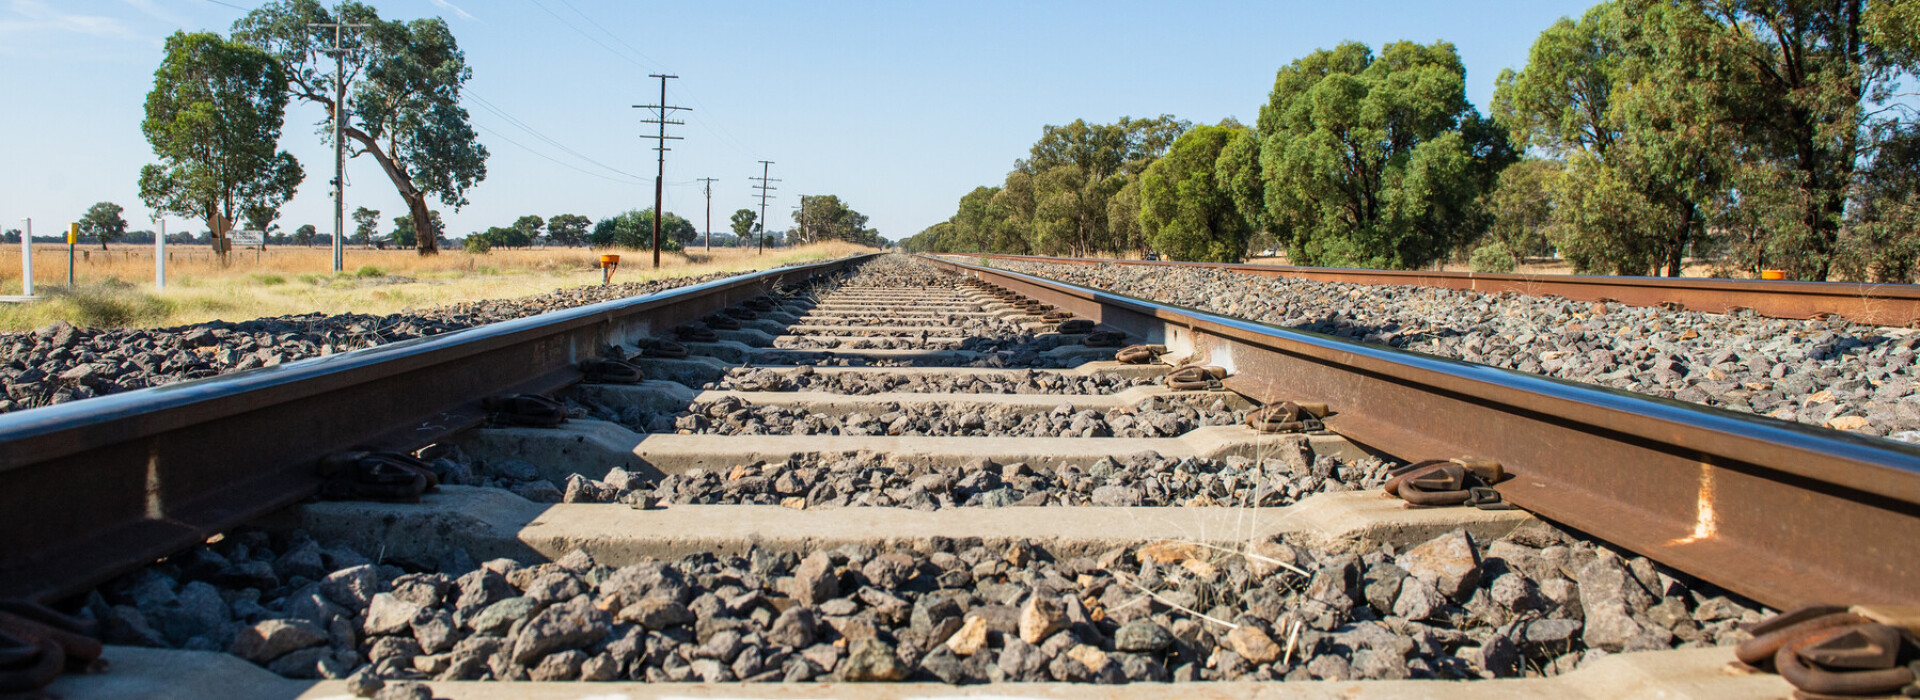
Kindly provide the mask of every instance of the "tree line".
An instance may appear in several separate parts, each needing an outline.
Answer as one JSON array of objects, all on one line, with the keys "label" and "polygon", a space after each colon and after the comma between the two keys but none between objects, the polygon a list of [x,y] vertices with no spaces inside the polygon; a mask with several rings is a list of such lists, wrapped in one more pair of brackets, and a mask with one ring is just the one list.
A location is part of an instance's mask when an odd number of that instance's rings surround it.
[{"label": "tree line", "polygon": [[904,241],[908,250],[1086,255],[1156,252],[1183,260],[1238,261],[1259,248],[1284,248],[1295,264],[1416,269],[1444,259],[1465,259],[1477,270],[1510,271],[1522,258],[1557,253],[1581,273],[1679,275],[1689,257],[1713,260],[1716,274],[1752,274],[1782,268],[1793,278],[1911,282],[1920,257],[1920,136],[1909,94],[1899,90],[1920,65],[1920,3],[1854,0],[1613,0],[1555,24],[1537,37],[1524,68],[1500,73],[1488,115],[1481,115],[1465,98],[1465,70],[1453,44],[1398,42],[1374,50],[1355,41],[1316,51],[1281,68],[1252,128],[1232,120],[1197,127],[1169,116],[1049,127],[999,187],[979,187],[961,198],[953,216]]}]

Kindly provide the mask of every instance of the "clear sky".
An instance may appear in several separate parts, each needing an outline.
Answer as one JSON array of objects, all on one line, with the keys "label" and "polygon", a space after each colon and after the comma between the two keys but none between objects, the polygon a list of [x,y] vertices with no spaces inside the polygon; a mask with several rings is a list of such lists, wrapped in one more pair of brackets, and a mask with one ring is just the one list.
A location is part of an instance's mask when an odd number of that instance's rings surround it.
[{"label": "clear sky", "polygon": [[[666,208],[703,227],[705,201],[698,178],[713,177],[713,229],[725,232],[731,211],[755,205],[749,179],[770,159],[779,197],[768,206],[772,229],[786,228],[798,194],[837,194],[889,239],[902,239],[952,215],[957,198],[979,184],[997,185],[1048,125],[1167,113],[1201,124],[1231,116],[1251,125],[1279,67],[1315,49],[1355,39],[1376,47],[1394,40],[1452,41],[1468,67],[1468,97],[1484,112],[1500,69],[1522,67],[1533,39],[1557,18],[1582,13],[1591,0],[1322,1],[1318,2],[937,2],[910,0],[887,2],[630,2],[611,0],[377,0],[382,18],[445,17],[473,69],[464,99],[490,157],[487,177],[457,213],[435,203],[454,238],[529,214],[577,213],[596,219],[651,204],[654,157],[632,105],[654,103],[660,89],[647,73],[673,72],[666,100],[691,108],[666,163]],[[164,38],[176,30],[223,32],[259,0],[0,0],[0,227],[19,228],[21,217],[33,217],[36,235],[48,235],[102,199],[124,205],[132,229],[154,228],[137,194],[138,170],[155,159],[139,128]],[[278,222],[286,232],[306,223],[331,231],[331,153],[318,132],[319,108],[296,103],[289,110],[282,145],[300,160],[308,175]],[[363,205],[383,212],[383,231],[405,206],[370,156],[348,162],[347,210]],[[170,231],[204,226],[174,217]]]}]

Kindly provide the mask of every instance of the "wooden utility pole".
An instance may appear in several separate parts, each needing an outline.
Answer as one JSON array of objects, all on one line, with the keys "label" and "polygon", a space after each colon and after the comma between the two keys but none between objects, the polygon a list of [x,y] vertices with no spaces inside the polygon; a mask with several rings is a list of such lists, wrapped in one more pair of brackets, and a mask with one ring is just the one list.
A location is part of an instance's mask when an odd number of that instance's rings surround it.
[{"label": "wooden utility pole", "polygon": [[763,175],[757,178],[750,177],[749,180],[758,180],[759,184],[753,188],[759,190],[760,208],[760,218],[759,253],[764,253],[765,241],[765,230],[767,225],[766,214],[767,201],[773,196],[768,193],[778,188],[768,186],[768,182],[778,182],[778,179],[772,179],[767,176],[772,162],[762,160],[763,168]]},{"label": "wooden utility pole", "polygon": [[662,205],[664,174],[664,154],[668,149],[665,145],[666,140],[679,140],[683,137],[671,137],[666,135],[665,130],[666,125],[684,125],[683,121],[675,121],[668,118],[672,111],[693,111],[689,108],[666,105],[665,95],[667,79],[678,79],[675,75],[651,74],[648,76],[660,79],[660,102],[654,105],[634,105],[635,108],[656,110],[656,118],[642,120],[642,122],[659,125],[657,135],[642,137],[655,139],[657,143],[655,149],[658,153],[652,233],[653,267],[660,268],[661,238],[662,221],[664,216]]},{"label": "wooden utility pole", "polygon": [[704,183],[704,189],[706,197],[706,225],[704,230],[705,244],[705,248],[707,252],[711,252],[711,184],[718,180],[715,178],[699,178],[698,180]]},{"label": "wooden utility pole", "polygon": [[[336,175],[333,181],[334,205],[334,223],[332,268],[335,273],[343,272],[344,192],[344,105],[346,85],[344,65],[348,50],[343,46],[344,30],[348,28],[367,28],[371,24],[333,23],[311,23],[308,27],[329,27],[335,29],[335,39],[333,48],[324,50],[336,59],[335,92],[332,108],[332,122]],[[216,232],[216,237],[222,234]]]}]

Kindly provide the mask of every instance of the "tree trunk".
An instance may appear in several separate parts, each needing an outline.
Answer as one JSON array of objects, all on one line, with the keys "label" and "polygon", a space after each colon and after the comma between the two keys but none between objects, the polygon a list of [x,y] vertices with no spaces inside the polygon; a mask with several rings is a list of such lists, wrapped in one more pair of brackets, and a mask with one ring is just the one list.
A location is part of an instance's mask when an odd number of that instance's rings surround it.
[{"label": "tree trunk", "polygon": [[1677,277],[1681,276],[1687,244],[1690,238],[1694,221],[1696,208],[1694,204],[1688,203],[1683,208],[1680,223],[1672,237],[1667,257],[1667,277]]},{"label": "tree trunk", "polygon": [[416,239],[416,250],[420,256],[437,255],[437,232],[433,230],[431,212],[426,205],[424,193],[417,192],[406,198]]},{"label": "tree trunk", "polygon": [[432,230],[430,215],[425,203],[426,194],[414,186],[409,175],[385,152],[381,150],[376,140],[362,130],[352,127],[344,127],[343,133],[361,143],[365,152],[373,155],[408,206],[416,235],[416,249],[420,256],[437,255],[437,239]]}]

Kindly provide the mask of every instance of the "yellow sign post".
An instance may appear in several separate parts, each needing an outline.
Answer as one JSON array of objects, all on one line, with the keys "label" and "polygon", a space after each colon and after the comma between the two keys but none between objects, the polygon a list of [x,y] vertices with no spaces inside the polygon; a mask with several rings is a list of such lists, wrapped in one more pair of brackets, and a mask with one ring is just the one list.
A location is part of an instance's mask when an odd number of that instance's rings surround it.
[{"label": "yellow sign post", "polygon": [[75,248],[79,234],[79,224],[76,222],[70,222],[67,237],[67,242],[69,246],[69,264],[68,285],[70,289],[74,287],[75,279]]}]

